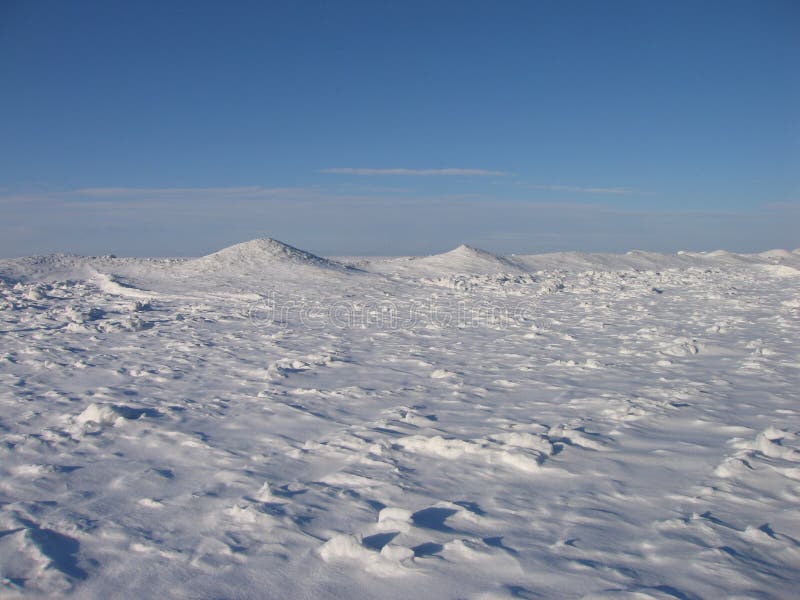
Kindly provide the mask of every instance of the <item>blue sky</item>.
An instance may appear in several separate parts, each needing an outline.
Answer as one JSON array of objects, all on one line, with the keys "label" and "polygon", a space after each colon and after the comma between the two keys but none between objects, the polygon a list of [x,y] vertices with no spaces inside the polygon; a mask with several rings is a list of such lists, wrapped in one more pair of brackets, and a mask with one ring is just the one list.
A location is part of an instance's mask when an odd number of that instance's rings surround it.
[{"label": "blue sky", "polygon": [[497,252],[672,250],[756,250],[800,247],[800,3],[793,0],[712,1],[302,2],[5,1],[0,7],[0,257],[61,251],[91,254],[198,255],[253,237],[274,237],[322,254],[411,254],[444,251],[464,241]]}]

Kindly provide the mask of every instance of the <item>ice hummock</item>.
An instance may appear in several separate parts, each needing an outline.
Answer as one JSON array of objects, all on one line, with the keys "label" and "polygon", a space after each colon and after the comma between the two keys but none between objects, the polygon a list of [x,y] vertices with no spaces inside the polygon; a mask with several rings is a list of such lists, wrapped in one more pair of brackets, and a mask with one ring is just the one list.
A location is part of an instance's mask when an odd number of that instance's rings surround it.
[{"label": "ice hummock", "polygon": [[307,267],[334,270],[347,270],[345,266],[333,260],[321,257],[272,238],[261,238],[232,245],[208,255],[189,261],[184,265],[186,269],[208,272],[230,273],[235,272],[250,272],[279,267]]}]

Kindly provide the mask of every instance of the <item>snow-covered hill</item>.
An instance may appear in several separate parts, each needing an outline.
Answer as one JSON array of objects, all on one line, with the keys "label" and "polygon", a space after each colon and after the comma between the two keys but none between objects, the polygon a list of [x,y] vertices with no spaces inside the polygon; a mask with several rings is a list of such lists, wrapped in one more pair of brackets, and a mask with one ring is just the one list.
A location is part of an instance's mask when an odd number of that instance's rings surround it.
[{"label": "snow-covered hill", "polygon": [[569,253],[502,257],[466,246],[433,257],[329,260],[272,240],[254,240],[196,259],[139,259],[58,255],[0,261],[0,597],[136,598],[792,598],[800,582],[800,404],[800,253],[776,250],[747,256],[728,252],[624,255]]},{"label": "snow-covered hill", "polygon": [[397,271],[420,275],[429,274],[492,274],[506,272],[520,272],[525,270],[508,258],[500,256],[466,245],[461,245],[451,251],[431,256],[381,261],[375,265],[380,270],[386,272]]},{"label": "snow-covered hill", "polygon": [[338,270],[346,270],[344,266],[332,260],[323,258],[271,238],[263,238],[233,245],[203,257],[191,260],[182,265],[187,272],[228,275],[233,274],[256,275],[282,270],[293,270],[307,268]]}]

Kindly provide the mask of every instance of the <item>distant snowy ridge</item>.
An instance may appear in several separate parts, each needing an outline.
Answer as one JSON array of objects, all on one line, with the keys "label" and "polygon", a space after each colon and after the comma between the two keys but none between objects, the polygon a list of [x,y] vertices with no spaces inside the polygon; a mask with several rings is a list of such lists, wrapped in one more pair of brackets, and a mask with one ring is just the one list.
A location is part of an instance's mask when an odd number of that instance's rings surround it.
[{"label": "distant snowy ridge", "polygon": [[488,276],[533,274],[543,271],[560,271],[565,272],[685,269],[696,268],[755,268],[779,277],[793,277],[800,274],[800,250],[791,251],[778,249],[750,254],[733,253],[728,251],[659,253],[634,250],[624,254],[569,252],[501,256],[465,244],[444,253],[418,257],[369,257],[325,258],[271,238],[262,238],[235,244],[205,256],[191,259],[94,257],[71,254],[53,254],[0,260],[0,280],[7,284],[29,281],[92,280],[100,273],[131,280],[178,276],[182,280],[202,275],[205,281],[210,276],[236,279],[261,275],[286,279],[302,272],[336,275],[372,273],[393,277],[427,278],[461,276]]},{"label": "distant snowy ridge", "polygon": [[434,275],[487,275],[533,273],[552,270],[574,272],[599,270],[604,271],[682,269],[691,268],[726,268],[744,266],[766,267],[774,274],[781,273],[785,275],[800,268],[800,257],[797,253],[784,250],[772,250],[756,254],[740,254],[726,251],[661,253],[633,250],[623,254],[602,253],[564,252],[524,255],[498,255],[466,245],[462,245],[448,252],[424,257],[361,259],[356,262],[363,270],[391,274],[421,275],[427,277]]}]

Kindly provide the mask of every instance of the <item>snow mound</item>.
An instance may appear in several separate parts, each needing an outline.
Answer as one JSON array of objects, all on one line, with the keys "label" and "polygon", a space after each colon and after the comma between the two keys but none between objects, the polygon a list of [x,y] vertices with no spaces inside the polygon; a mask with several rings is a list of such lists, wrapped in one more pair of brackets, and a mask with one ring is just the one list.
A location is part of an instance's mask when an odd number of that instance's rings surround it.
[{"label": "snow mound", "polygon": [[194,271],[228,273],[244,272],[249,273],[262,270],[266,268],[279,266],[290,267],[309,267],[342,271],[351,269],[339,263],[316,255],[270,238],[263,238],[233,245],[206,256],[188,261],[183,265],[186,269]]},{"label": "snow mound", "polygon": [[795,277],[800,276],[800,271],[796,268],[786,265],[763,265],[763,269],[767,271],[771,275],[777,277]]},{"label": "snow mound", "polygon": [[98,430],[107,427],[116,427],[121,425],[126,421],[131,421],[141,419],[147,417],[151,418],[160,416],[160,414],[156,409],[136,407],[124,405],[98,403],[91,403],[86,409],[74,418],[74,422],[80,431],[89,430]]},{"label": "snow mound", "polygon": [[792,259],[797,257],[792,252],[784,249],[772,249],[759,253],[758,252],[758,256],[764,258],[787,259]]},{"label": "snow mound", "polygon": [[94,259],[90,257],[85,257],[74,254],[48,254],[50,255],[31,256],[0,260],[0,278],[8,283],[36,281],[50,281],[74,279],[84,279],[90,277],[94,272],[90,264]]},{"label": "snow mound", "polygon": [[415,259],[412,263],[416,266],[429,267],[441,272],[477,273],[484,274],[508,272],[520,272],[526,270],[511,259],[493,254],[483,250],[463,244],[452,250],[441,254]]}]

